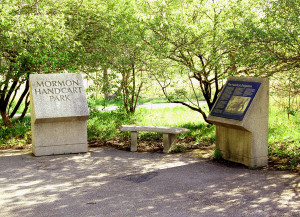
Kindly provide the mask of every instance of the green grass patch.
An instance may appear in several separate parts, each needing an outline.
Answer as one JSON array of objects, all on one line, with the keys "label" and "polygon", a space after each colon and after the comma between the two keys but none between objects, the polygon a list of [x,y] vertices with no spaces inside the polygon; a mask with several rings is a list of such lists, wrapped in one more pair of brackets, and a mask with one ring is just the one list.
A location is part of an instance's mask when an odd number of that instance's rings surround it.
[{"label": "green grass patch", "polygon": [[[214,141],[214,131],[215,127],[211,125],[207,125],[203,120],[202,116],[197,112],[191,110],[186,107],[178,107],[175,107],[156,109],[137,108],[135,115],[128,115],[120,110],[108,112],[100,111],[95,111],[91,113],[91,117],[88,121],[88,136],[89,140],[107,140],[116,137],[125,137],[129,138],[130,132],[120,132],[118,129],[120,125],[132,124],[146,126],[164,126],[181,127],[190,129],[190,132],[178,135],[179,138],[183,138],[187,136],[194,137],[198,141]],[[161,139],[161,134],[152,132],[139,132],[139,139]]]},{"label": "green grass patch", "polygon": [[[176,106],[178,107],[173,107],[157,109],[151,109],[141,108],[137,109],[135,119],[135,123],[138,125],[148,126],[152,126],[181,127],[190,129],[190,132],[178,135],[178,138],[183,138],[186,136],[191,136],[196,138],[196,140],[202,140],[202,138],[214,138],[214,126],[208,126],[204,121],[201,115],[197,112],[190,109],[186,107]],[[153,137],[161,136],[156,133],[150,132],[140,132],[140,137],[145,139]]]},{"label": "green grass patch", "polygon": [[89,141],[96,140],[101,140],[101,141],[110,139],[122,135],[120,131],[118,129],[119,126],[123,124],[133,124],[134,120],[133,116],[127,114],[120,110],[108,112],[98,111],[95,110],[90,112],[90,117],[87,124],[88,130],[88,139]]},{"label": "green grass patch", "polygon": [[23,146],[31,143],[31,126],[30,117],[26,117],[21,121],[10,127],[7,127],[3,126],[3,123],[1,118],[0,120],[0,148],[3,148],[15,146]]},{"label": "green grass patch", "polygon": [[277,161],[276,167],[283,169],[289,169],[293,170],[295,169],[300,170],[300,113],[298,112],[288,118],[287,112],[282,109],[276,107],[272,107],[270,111],[269,120],[269,147],[268,151],[269,153],[269,157]]}]

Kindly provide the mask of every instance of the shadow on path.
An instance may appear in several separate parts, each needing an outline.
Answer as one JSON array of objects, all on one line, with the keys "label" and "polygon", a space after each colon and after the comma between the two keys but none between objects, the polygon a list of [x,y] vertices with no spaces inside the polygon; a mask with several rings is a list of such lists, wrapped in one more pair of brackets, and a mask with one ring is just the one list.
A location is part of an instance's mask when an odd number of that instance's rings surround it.
[{"label": "shadow on path", "polygon": [[1,216],[181,216],[297,216],[300,211],[299,195],[300,177],[286,172],[277,171],[249,170],[243,167],[230,167],[225,165],[212,163],[202,159],[186,157],[182,155],[168,155],[153,153],[132,153],[104,147],[100,148],[91,148],[89,152],[85,154],[34,157],[29,152],[21,151],[13,153],[8,151],[0,151],[0,204]]}]

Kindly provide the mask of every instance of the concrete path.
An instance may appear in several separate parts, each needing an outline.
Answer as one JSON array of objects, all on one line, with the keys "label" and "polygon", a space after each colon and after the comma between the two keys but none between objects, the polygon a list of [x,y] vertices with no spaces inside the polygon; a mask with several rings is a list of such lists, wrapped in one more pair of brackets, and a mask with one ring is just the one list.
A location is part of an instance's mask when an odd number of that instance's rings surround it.
[{"label": "concrete path", "polygon": [[[170,107],[184,106],[184,105],[176,103],[153,103],[151,104],[147,104],[137,105],[137,108],[143,108],[154,109]],[[117,109],[119,107],[115,106],[110,106],[106,107],[98,107],[99,110],[106,111],[112,111]],[[199,101],[200,106],[201,105],[203,105],[207,104],[206,101]]]},{"label": "concrete path", "polygon": [[134,153],[102,147],[100,148],[91,148],[88,153],[82,154],[34,157],[29,150],[14,151],[10,150],[0,151],[0,216],[6,217],[15,216],[65,216],[131,216],[168,216],[172,217],[201,216],[299,216],[300,210],[300,177],[289,172],[258,170],[250,170],[242,166],[230,166],[194,157],[190,157],[185,154]]}]

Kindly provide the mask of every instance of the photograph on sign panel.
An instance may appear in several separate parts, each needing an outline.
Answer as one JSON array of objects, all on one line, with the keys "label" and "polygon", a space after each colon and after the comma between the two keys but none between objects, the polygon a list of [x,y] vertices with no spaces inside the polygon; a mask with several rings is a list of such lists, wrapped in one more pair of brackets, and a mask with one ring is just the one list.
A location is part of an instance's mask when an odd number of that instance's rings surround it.
[{"label": "photograph on sign panel", "polygon": [[238,114],[243,114],[247,107],[251,99],[251,97],[233,96],[232,96],[228,103],[228,104],[225,109],[226,114],[227,113]]}]

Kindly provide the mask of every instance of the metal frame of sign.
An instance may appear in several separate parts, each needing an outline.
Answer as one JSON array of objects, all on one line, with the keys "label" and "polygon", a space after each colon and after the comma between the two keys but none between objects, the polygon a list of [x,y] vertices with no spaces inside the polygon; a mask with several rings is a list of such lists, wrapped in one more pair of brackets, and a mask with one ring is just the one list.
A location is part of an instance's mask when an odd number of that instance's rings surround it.
[{"label": "metal frame of sign", "polygon": [[217,100],[210,114],[210,115],[227,118],[231,119],[242,120],[244,117],[254,98],[262,82],[253,82],[245,81],[229,80],[226,84],[220,96]]}]

